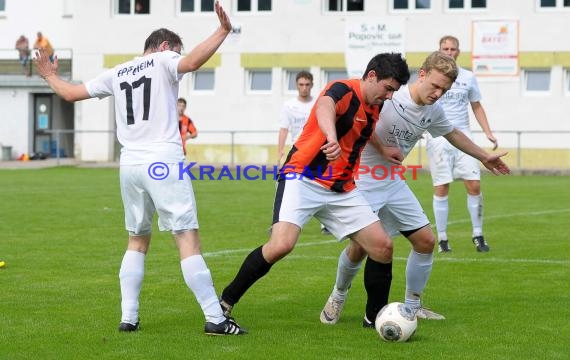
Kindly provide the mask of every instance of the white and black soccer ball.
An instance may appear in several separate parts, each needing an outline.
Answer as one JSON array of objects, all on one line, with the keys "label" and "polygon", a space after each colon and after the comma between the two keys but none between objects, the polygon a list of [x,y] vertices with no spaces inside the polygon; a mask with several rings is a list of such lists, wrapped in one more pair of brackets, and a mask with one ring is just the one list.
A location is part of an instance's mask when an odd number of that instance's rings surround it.
[{"label": "white and black soccer ball", "polygon": [[375,321],[375,327],[381,339],[390,342],[405,342],[414,334],[417,328],[417,319],[415,313],[409,307],[402,303],[394,302],[383,307],[378,314]]}]

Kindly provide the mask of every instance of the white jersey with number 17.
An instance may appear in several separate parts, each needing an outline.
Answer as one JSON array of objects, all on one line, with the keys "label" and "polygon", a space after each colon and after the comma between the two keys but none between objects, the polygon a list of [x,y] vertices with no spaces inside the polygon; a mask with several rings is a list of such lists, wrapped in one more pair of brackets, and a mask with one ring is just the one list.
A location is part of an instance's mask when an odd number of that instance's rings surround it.
[{"label": "white jersey with number 17", "polygon": [[122,146],[121,153],[121,165],[143,164],[159,161],[167,163],[176,163],[184,159],[178,125],[177,104],[179,82],[183,74],[178,74],[177,68],[181,57],[178,53],[171,51],[164,51],[149,54],[119,65],[103,73],[94,79],[86,83],[86,88],[90,96],[101,98],[113,95],[115,99],[115,109],[118,140]]}]

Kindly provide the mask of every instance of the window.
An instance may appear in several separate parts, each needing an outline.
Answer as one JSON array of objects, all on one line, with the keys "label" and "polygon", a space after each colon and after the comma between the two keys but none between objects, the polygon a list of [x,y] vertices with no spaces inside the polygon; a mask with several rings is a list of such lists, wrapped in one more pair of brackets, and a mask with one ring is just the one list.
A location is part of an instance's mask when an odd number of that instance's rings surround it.
[{"label": "window", "polygon": [[150,0],[116,0],[116,7],[115,9],[117,14],[150,14]]},{"label": "window", "polygon": [[347,12],[360,11],[364,11],[364,0],[324,0],[325,12]]},{"label": "window", "polygon": [[346,71],[347,70],[325,70],[324,73],[324,78],[325,84],[326,84],[332,81],[348,79],[348,75]]},{"label": "window", "polygon": [[431,0],[392,0],[391,5],[392,6],[391,10],[427,10],[431,9]]},{"label": "window", "polygon": [[566,9],[570,9],[570,0],[536,0],[537,2],[537,8],[540,10],[547,10]]},{"label": "window", "polygon": [[0,0],[0,13],[5,11],[5,0]]},{"label": "window", "polygon": [[450,10],[461,10],[482,9],[486,9],[487,5],[486,4],[487,0],[448,0],[447,3],[447,8]]},{"label": "window", "polygon": [[[63,11],[62,16],[65,18],[71,18],[73,17],[72,4],[72,0],[63,0]],[[0,2],[3,2],[3,0],[0,0]]]},{"label": "window", "polygon": [[202,70],[193,73],[193,89],[199,91],[210,91],[214,89],[215,81],[215,74],[214,70]]},{"label": "window", "polygon": [[187,12],[214,12],[214,0],[180,0],[180,10],[182,13]]},{"label": "window", "polygon": [[272,87],[272,70],[248,70],[248,89],[251,91],[270,91]]},{"label": "window", "polygon": [[272,0],[237,0],[236,5],[236,12],[268,12],[272,10]]},{"label": "window", "polygon": [[525,82],[525,90],[528,92],[548,92],[550,89],[550,70],[525,70],[525,74],[524,78]]},{"label": "window", "polygon": [[285,81],[283,82],[286,86],[284,90],[286,91],[284,92],[295,92],[297,91],[296,82],[296,77],[300,70],[292,70],[290,69],[285,71]]}]

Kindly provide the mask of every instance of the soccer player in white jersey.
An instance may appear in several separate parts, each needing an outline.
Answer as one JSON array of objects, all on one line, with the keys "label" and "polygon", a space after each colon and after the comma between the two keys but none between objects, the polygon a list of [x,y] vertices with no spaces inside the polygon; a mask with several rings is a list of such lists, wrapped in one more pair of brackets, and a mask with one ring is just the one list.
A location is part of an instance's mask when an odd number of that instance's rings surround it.
[{"label": "soccer player in white jersey", "polygon": [[[71,102],[95,97],[102,98],[113,95],[115,99],[117,137],[122,146],[120,164],[120,177],[121,193],[124,206],[126,228],[129,233],[128,245],[119,271],[122,315],[118,331],[129,332],[139,330],[139,297],[144,274],[145,256],[150,246],[152,222],[155,211],[159,214],[158,229],[171,231],[179,249],[183,278],[197,299],[206,318],[205,333],[212,335],[236,335],[246,333],[233,320],[225,317],[219,304],[210,272],[201,254],[196,207],[192,185],[189,178],[178,180],[177,168],[184,159],[178,127],[177,103],[179,82],[184,74],[196,70],[212,56],[227,36],[232,28],[229,18],[216,0],[215,9],[220,25],[213,34],[199,44],[187,56],[181,56],[182,41],[178,35],[164,28],[152,32],[145,42],[143,56],[110,69],[94,79],[84,84],[72,84],[57,77],[57,60],[52,64],[44,50],[37,51],[35,61],[38,71],[57,95]],[[153,174],[157,176],[169,171],[171,175],[162,180],[151,178]],[[160,170],[151,166],[160,161]]]},{"label": "soccer player in white jersey", "polygon": [[[373,139],[365,147],[361,156],[360,169],[356,183],[358,188],[378,215],[388,234],[393,237],[400,233],[408,239],[412,246],[407,262],[405,303],[413,309],[419,318],[432,319],[445,319],[441,315],[422,307],[420,298],[427,283],[432,268],[435,239],[428,220],[420,204],[404,180],[393,171],[394,165],[404,159],[426,131],[435,137],[443,136],[455,146],[480,160],[485,166],[496,174],[509,172],[509,168],[499,158],[505,154],[487,154],[447,120],[441,107],[435,103],[451,86],[457,75],[457,68],[453,58],[436,51],[427,57],[420,70],[418,79],[412,84],[403,86],[383,106]],[[334,324],[339,320],[349,288],[366,254],[358,244],[350,242],[339,257],[335,286],[320,316],[321,323]],[[368,258],[365,267],[364,282],[368,297],[363,327],[374,327],[375,318],[380,309],[387,304],[392,278],[392,264],[383,264]]]},{"label": "soccer player in white jersey", "polygon": [[310,94],[313,86],[313,76],[310,72],[302,70],[296,76],[296,87],[298,92],[297,96],[289,100],[284,103],[280,115],[279,123],[278,150],[278,164],[281,164],[284,153],[285,146],[288,134],[290,133],[291,143],[295,143],[300,134],[302,129],[308,118],[316,99]]},{"label": "soccer player in white jersey", "polygon": [[[455,149],[444,138],[433,138],[428,136],[426,147],[429,159],[431,175],[434,188],[433,207],[438,237],[439,252],[450,252],[451,248],[447,234],[447,228],[449,209],[448,198],[449,188],[454,179],[462,179],[467,192],[467,207],[470,215],[472,226],[472,240],[478,252],[489,252],[489,247],[483,235],[483,199],[480,186],[480,166],[474,158]],[[498,147],[498,143],[491,130],[483,107],[480,102],[481,96],[477,82],[472,72],[459,67],[459,74],[451,89],[441,98],[439,102],[443,108],[449,121],[457,128],[471,138],[468,110],[469,103],[475,117],[489,141],[493,144],[493,151]],[[458,39],[452,36],[445,36],[440,39],[439,47],[440,51],[456,59],[460,53]]]}]

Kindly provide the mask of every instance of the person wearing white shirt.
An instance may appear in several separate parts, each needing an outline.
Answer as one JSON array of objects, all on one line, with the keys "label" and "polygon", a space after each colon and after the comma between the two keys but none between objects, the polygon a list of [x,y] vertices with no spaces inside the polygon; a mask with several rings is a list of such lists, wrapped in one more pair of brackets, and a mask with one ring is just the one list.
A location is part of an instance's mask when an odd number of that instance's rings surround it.
[{"label": "person wearing white shirt", "polygon": [[[443,253],[450,252],[451,248],[447,234],[447,229],[449,209],[448,197],[450,185],[455,179],[462,179],[467,192],[467,205],[472,225],[472,240],[478,252],[488,252],[490,249],[486,240],[483,235],[483,197],[480,184],[480,168],[478,162],[472,157],[457,150],[445,138],[434,138],[427,136],[426,148],[429,159],[432,182],[434,187],[433,206],[438,237],[439,251]],[[472,72],[459,67],[459,74],[452,87],[439,101],[445,112],[446,116],[453,125],[471,138],[468,109],[469,104],[476,119],[487,138],[493,145],[493,151],[498,147],[498,143],[490,128],[485,111],[481,103],[481,96],[477,82]],[[459,40],[452,36],[445,36],[440,39],[439,50],[455,59],[460,55]]]},{"label": "person wearing white shirt", "polygon": [[[444,137],[457,148],[475,157],[496,174],[510,172],[500,158],[503,154],[490,154],[481,149],[446,119],[443,109],[436,101],[448,91],[457,75],[457,68],[453,58],[437,51],[427,57],[420,70],[418,79],[411,85],[404,85],[393,95],[392,99],[384,103],[372,140],[367,143],[363,150],[356,185],[379,218],[386,231],[392,238],[400,234],[406,237],[412,246],[407,261],[405,303],[419,318],[441,320],[445,317],[422,306],[421,298],[432,270],[435,239],[430,223],[419,202],[404,179],[394,172],[394,163],[401,163],[426,131],[434,137]],[[338,263],[335,285],[320,315],[321,323],[332,325],[338,321],[349,289],[366,255],[360,246],[352,242],[341,252]],[[364,283],[367,294],[367,300],[363,326],[373,328],[377,313],[388,301],[392,278],[392,264],[383,264],[367,258],[364,272]]]},{"label": "person wearing white shirt", "polygon": [[35,63],[39,73],[57,95],[70,102],[94,98],[114,97],[117,138],[122,146],[120,162],[120,185],[125,214],[125,227],[129,234],[127,249],[124,255],[119,272],[122,315],[118,331],[131,332],[139,330],[139,297],[144,276],[145,258],[150,245],[152,224],[155,211],[159,216],[158,225],[160,231],[171,231],[178,247],[183,278],[186,284],[194,294],[206,319],[204,332],[209,335],[240,335],[246,332],[232,319],[225,316],[218,301],[211,274],[201,254],[195,198],[190,178],[179,180],[176,172],[184,159],[178,124],[177,104],[179,83],[184,74],[199,69],[216,51],[233,28],[225,11],[216,0],[215,10],[220,24],[213,34],[200,43],[185,56],[181,56],[182,42],[178,34],[163,28],[153,31],[145,41],[143,55],[106,71],[94,79],[82,84],[74,84],[61,79],[57,74],[58,61],[51,62],[45,49],[37,50]]},{"label": "person wearing white shirt", "polygon": [[313,86],[313,75],[307,71],[300,71],[296,76],[296,87],[299,95],[285,102],[280,113],[279,125],[278,150],[278,165],[280,165],[285,152],[285,146],[288,134],[290,134],[291,144],[295,142],[300,134],[303,127],[307,120],[315,102],[315,98],[310,94]]}]

